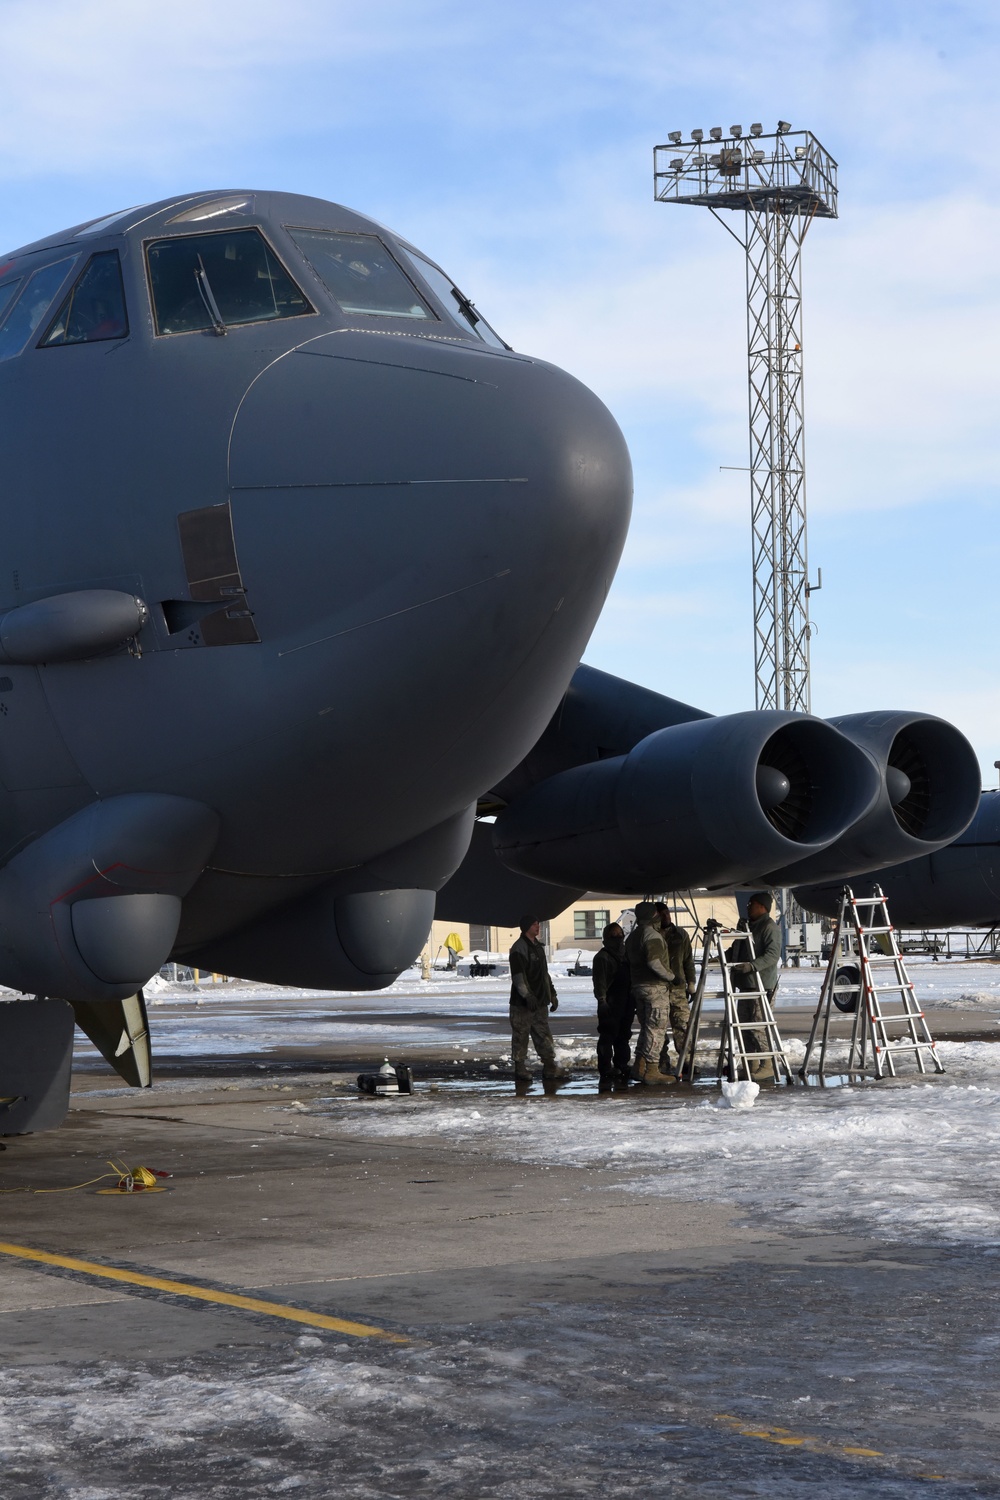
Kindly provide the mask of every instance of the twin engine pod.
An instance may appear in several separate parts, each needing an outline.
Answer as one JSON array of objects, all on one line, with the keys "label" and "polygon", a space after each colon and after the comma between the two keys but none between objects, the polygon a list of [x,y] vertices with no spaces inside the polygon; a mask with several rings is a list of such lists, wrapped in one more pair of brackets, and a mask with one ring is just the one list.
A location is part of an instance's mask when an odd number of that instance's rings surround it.
[{"label": "twin engine pod", "polygon": [[498,815],[493,840],[501,862],[518,873],[564,885],[625,892],[739,885],[759,879],[761,873],[820,854],[877,806],[884,780],[869,753],[835,726],[809,716],[767,710],[698,720],[654,731],[627,753],[567,770],[538,783]]},{"label": "twin engine pod", "polygon": [[909,860],[941,848],[963,833],[979,807],[981,775],[977,756],[968,741],[954,726],[934,716],[906,711],[881,711],[837,718],[829,722],[871,757],[880,774],[880,790],[874,805],[826,850],[771,870],[766,877],[772,885],[796,885],[846,879],[900,861]]}]

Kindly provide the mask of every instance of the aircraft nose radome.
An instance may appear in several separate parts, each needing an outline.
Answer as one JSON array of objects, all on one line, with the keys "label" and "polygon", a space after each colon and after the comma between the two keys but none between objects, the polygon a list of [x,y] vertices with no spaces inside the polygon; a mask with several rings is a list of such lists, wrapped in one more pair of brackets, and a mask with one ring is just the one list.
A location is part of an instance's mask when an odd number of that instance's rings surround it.
[{"label": "aircraft nose radome", "polygon": [[[594,395],[562,371],[528,360],[405,335],[330,334],[275,362],[250,388],[237,415],[231,443],[231,506],[237,553],[265,664],[268,718],[284,784],[324,814],[310,834],[315,867],[326,868],[329,826],[336,826],[340,851],[388,847],[469,805],[521,760],[546,726],[580,661],[617,565],[630,511],[631,473],[627,450],[613,418]],[[381,789],[377,829],[369,802],[354,794],[376,783]]]},{"label": "aircraft nose radome", "polygon": [[624,542],[631,505],[631,467],[625,442],[612,416],[594,394],[563,371],[529,359],[480,353],[473,347],[384,335],[343,333],[324,335],[274,363],[248,390],[236,419],[229,453],[236,541],[261,636],[333,613],[345,628],[462,589],[474,590],[502,573],[513,581],[494,593],[498,627],[509,609],[523,621],[511,639],[533,635],[556,608],[562,608],[581,653],[598,614]]},{"label": "aircraft nose radome", "polygon": [[579,502],[629,509],[632,473],[625,443],[610,413],[588,389],[558,368],[526,359],[481,353],[471,346],[419,341],[408,347],[401,336],[345,334],[322,335],[274,363],[249,387],[237,415],[230,446],[230,481],[233,488],[459,483],[518,479],[570,487]]}]

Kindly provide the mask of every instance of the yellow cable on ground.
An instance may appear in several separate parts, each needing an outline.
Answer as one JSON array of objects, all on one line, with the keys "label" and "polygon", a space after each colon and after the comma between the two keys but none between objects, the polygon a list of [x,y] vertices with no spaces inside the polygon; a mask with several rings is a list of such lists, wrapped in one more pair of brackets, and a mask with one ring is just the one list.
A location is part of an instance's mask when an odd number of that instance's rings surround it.
[{"label": "yellow cable on ground", "polygon": [[28,1186],[0,1189],[0,1194],[24,1193],[31,1194],[49,1194],[75,1191],[109,1179],[114,1175],[117,1179],[117,1187],[112,1189],[100,1189],[102,1193],[115,1194],[121,1192],[154,1191],[161,1192],[166,1190],[157,1184],[157,1177],[168,1177],[173,1174],[154,1171],[142,1165],[133,1170],[124,1165],[120,1166],[111,1159],[107,1164],[113,1168],[112,1173],[107,1173],[81,1183],[59,1188],[39,1189]]},{"label": "yellow cable on ground", "polygon": [[28,1186],[0,1189],[0,1194],[13,1194],[20,1193],[35,1194],[68,1192],[77,1190],[108,1179],[112,1174],[108,1173],[84,1182],[61,1188],[47,1189],[38,1189]]}]

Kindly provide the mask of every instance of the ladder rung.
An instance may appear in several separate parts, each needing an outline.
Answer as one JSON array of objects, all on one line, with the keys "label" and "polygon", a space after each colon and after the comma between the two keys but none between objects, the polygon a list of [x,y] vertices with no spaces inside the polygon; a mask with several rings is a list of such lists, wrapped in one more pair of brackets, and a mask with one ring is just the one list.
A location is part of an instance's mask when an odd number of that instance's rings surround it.
[{"label": "ladder rung", "polygon": [[938,1045],[929,1037],[882,1037],[882,1047],[888,1047],[894,1052],[912,1052],[913,1047],[934,1047]]},{"label": "ladder rung", "polygon": [[903,1044],[885,1044],[875,1047],[877,1051],[883,1054],[893,1054],[912,1051],[930,1051],[937,1055],[934,1042],[912,1042]]}]

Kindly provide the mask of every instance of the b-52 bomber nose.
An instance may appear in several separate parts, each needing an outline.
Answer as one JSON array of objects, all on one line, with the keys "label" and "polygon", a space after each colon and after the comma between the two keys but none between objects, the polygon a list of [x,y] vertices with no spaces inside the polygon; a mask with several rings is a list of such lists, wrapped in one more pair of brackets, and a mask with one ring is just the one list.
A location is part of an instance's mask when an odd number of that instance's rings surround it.
[{"label": "b-52 bomber nose", "polygon": [[[568,675],[585,646],[618,560],[630,510],[631,474],[626,446],[612,417],[592,393],[561,370],[514,354],[394,335],[344,331],[309,339],[258,376],[240,406],[229,451],[234,536],[260,640],[275,647],[282,667],[276,678],[296,700],[335,689],[355,728],[384,713],[387,687],[401,724],[440,719],[434,755],[446,754],[460,727],[490,713],[488,765],[477,765],[480,789],[517,754],[517,737],[539,733],[551,711],[553,682]],[[525,731],[525,702],[539,705]]]},{"label": "b-52 bomber nose", "polygon": [[[183,958],[233,938],[226,972],[273,972],[274,955],[311,953],[323,981],[379,983],[408,963],[424,938],[435,893],[465,856],[476,801],[529,752],[567,689],[612,580],[628,525],[632,476],[623,437],[603,404],[569,375],[509,348],[438,265],[386,229],[342,206],[290,194],[201,192],[81,224],[18,250],[0,265],[0,397],[8,414],[0,442],[12,503],[0,509],[7,572],[0,577],[1,647],[8,693],[0,738],[0,829],[7,849],[30,847],[32,911],[68,896],[58,943],[43,925],[7,969],[19,985],[85,1003],[130,994],[171,952]],[[125,844],[135,875],[107,890],[86,884],[97,853],[118,870]],[[176,813],[181,798],[194,831],[180,857],[159,837]],[[296,931],[267,938],[264,916],[281,910]],[[343,954],[317,956],[332,919]],[[244,945],[251,930],[269,950],[258,964]],[[59,410],[60,442],[51,442],[52,411]]]}]

